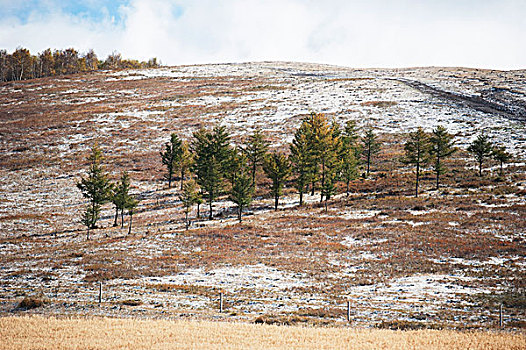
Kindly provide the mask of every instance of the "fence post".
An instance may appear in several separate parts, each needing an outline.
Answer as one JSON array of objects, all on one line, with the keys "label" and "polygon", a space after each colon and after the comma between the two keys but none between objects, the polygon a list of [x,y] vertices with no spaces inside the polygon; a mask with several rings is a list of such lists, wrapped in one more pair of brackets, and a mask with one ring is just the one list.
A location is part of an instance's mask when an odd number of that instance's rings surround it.
[{"label": "fence post", "polygon": [[223,294],[224,293],[220,292],[219,299],[219,308],[221,314],[223,311]]},{"label": "fence post", "polygon": [[351,305],[350,301],[347,301],[347,321],[350,322],[351,320]]},{"label": "fence post", "polygon": [[502,328],[503,326],[503,311],[502,306],[503,306],[501,302],[499,312],[499,327]]},{"label": "fence post", "polygon": [[102,298],[102,281],[99,281],[99,291],[98,300],[99,304],[101,304]]}]

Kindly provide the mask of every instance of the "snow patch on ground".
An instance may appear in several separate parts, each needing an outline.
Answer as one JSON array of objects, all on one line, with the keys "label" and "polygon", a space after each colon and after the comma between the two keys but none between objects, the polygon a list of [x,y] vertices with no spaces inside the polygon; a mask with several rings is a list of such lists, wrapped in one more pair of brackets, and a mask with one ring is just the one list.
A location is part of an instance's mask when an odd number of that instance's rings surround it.
[{"label": "snow patch on ground", "polygon": [[306,279],[305,275],[299,273],[293,274],[269,267],[263,264],[253,265],[230,267],[223,267],[207,271],[202,268],[189,269],[175,276],[155,277],[144,278],[144,282],[153,283],[172,284],[179,285],[184,284],[215,287],[232,292],[244,288],[248,288],[270,290],[281,290],[296,287],[303,287],[311,285],[311,282]]}]

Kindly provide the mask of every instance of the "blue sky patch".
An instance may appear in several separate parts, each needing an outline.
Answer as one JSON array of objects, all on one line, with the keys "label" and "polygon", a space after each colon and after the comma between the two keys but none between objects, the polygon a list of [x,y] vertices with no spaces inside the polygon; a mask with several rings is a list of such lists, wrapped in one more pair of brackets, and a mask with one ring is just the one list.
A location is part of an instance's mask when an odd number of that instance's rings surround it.
[{"label": "blue sky patch", "polygon": [[42,1],[44,0],[6,1],[0,0],[0,18],[16,18],[24,24],[28,22],[29,18],[34,16],[45,17],[50,14],[58,12],[89,20],[96,22],[101,21],[107,18],[114,19],[115,23],[121,23],[123,19],[122,14],[120,10],[121,6],[129,4],[130,0],[114,0],[110,1],[98,0],[70,0],[66,1],[54,0]]}]

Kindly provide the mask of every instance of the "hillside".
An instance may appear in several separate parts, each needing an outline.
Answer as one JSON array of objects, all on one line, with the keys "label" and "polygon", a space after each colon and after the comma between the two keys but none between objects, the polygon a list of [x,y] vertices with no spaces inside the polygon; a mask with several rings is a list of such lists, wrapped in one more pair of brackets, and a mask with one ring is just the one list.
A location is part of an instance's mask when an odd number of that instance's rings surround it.
[{"label": "hillside", "polygon": [[[295,323],[346,324],[346,302],[351,301],[351,320],[355,325],[493,328],[498,320],[498,307],[503,303],[506,325],[515,328],[525,327],[526,289],[526,72],[450,68],[358,69],[308,64],[267,62],[261,63],[188,66],[92,73],[0,84],[0,314],[31,313],[63,315],[96,315],[193,318]],[[321,112],[341,123],[355,119],[360,127],[373,126],[378,133],[383,146],[371,178],[354,181],[350,197],[340,194],[331,201],[327,213],[318,202],[319,195],[307,196],[307,205],[299,209],[296,192],[288,187],[280,210],[273,211],[267,182],[260,173],[261,185],[244,223],[237,223],[233,204],[224,197],[215,206],[218,216],[215,220],[198,219],[187,232],[177,189],[166,189],[159,152],[172,131],[188,140],[197,128],[225,124],[238,144],[259,125],[275,149],[285,149],[302,118],[311,111]],[[106,205],[100,228],[88,242],[79,218],[85,201],[74,185],[86,169],[86,156],[95,140],[103,147],[107,168],[115,179],[123,169],[131,173],[133,191],[141,199],[132,236],[126,236],[127,230],[111,227],[113,209]],[[429,129],[442,124],[455,134],[460,151],[451,159],[442,190],[434,192],[432,174],[424,176],[422,197],[413,198],[413,169],[399,163],[405,134],[419,126]],[[483,179],[478,177],[475,163],[464,149],[482,130],[515,156],[506,167],[504,179],[497,175],[497,163],[488,164]],[[48,302],[44,306],[26,312],[15,307],[24,296],[36,296]],[[218,313],[218,292],[225,292],[225,313]],[[98,281],[103,281],[103,304],[97,304]]]}]

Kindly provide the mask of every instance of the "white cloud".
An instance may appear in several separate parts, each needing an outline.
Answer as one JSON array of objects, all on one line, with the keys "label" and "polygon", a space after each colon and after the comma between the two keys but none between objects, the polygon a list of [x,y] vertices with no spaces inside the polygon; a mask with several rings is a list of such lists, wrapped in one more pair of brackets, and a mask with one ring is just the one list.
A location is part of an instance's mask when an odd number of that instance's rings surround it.
[{"label": "white cloud", "polygon": [[124,20],[122,24],[114,24],[109,15],[99,22],[66,14],[57,9],[44,16],[32,14],[26,24],[14,18],[3,19],[0,25],[0,46],[12,50],[18,46],[28,47],[31,51],[40,51],[48,47],[56,48],[77,47],[83,52],[92,47],[102,57],[116,49],[126,57],[144,59],[156,56],[168,64],[182,64],[263,60],[281,60],[328,63],[357,67],[389,67],[434,65],[445,66],[466,66],[509,69],[526,67],[526,47],[522,36],[526,29],[526,3],[518,0],[467,0],[419,1],[415,0],[385,1],[352,1],[336,0],[320,2],[312,0],[178,0],[131,0],[129,4],[121,8]]}]

